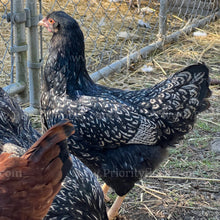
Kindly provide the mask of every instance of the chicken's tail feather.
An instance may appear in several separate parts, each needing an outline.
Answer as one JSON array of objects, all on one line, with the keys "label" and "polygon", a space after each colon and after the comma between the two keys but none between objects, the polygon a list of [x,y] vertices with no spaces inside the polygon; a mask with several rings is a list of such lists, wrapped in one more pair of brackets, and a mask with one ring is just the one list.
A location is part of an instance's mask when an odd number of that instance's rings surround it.
[{"label": "chicken's tail feather", "polygon": [[43,154],[49,150],[54,145],[64,140],[72,134],[74,133],[74,128],[72,124],[67,120],[64,120],[50,128],[45,134],[38,139],[32,146],[32,147],[21,157],[26,158],[34,162],[40,161]]},{"label": "chicken's tail feather", "polygon": [[209,88],[209,70],[206,65],[202,63],[198,63],[187,67],[181,71],[174,74],[166,80],[158,84],[152,88],[148,96],[151,97],[149,101],[140,103],[141,108],[146,103],[148,104],[147,110],[151,115],[151,120],[154,120],[154,123],[158,125],[158,130],[161,135],[159,143],[163,146],[172,145],[179,140],[183,138],[184,134],[188,133],[192,129],[196,119],[196,115],[209,108],[210,104],[208,99],[211,95],[211,92]]},{"label": "chicken's tail feather", "polygon": [[209,89],[210,81],[209,74],[209,70],[207,66],[203,63],[200,63],[187,67],[181,72],[190,72],[188,73],[192,74],[192,78],[191,83],[197,85],[198,85],[198,94],[197,98],[200,103],[197,109],[197,113],[199,113],[206,110],[210,107],[210,103],[208,99],[211,95],[211,90]]},{"label": "chicken's tail feather", "polygon": [[29,162],[34,164],[38,164],[43,167],[52,166],[51,164],[54,163],[55,158],[59,158],[62,162],[62,175],[61,182],[68,172],[72,164],[71,161],[67,147],[66,138],[73,134],[74,132],[74,128],[72,124],[68,120],[64,120],[52,127],[36,142],[35,143],[22,157],[28,159]]},{"label": "chicken's tail feather", "polygon": [[[28,219],[34,217],[37,219],[42,219],[47,213],[55,195],[57,194],[61,186],[61,182],[71,168],[72,164],[67,147],[66,138],[71,135],[74,131],[73,125],[67,120],[65,120],[54,126],[50,129],[21,157],[12,157],[10,153],[4,153],[0,155],[0,198],[0,216],[7,216],[11,219],[23,219],[24,215]],[[18,206],[18,201],[19,203],[19,209]]]}]

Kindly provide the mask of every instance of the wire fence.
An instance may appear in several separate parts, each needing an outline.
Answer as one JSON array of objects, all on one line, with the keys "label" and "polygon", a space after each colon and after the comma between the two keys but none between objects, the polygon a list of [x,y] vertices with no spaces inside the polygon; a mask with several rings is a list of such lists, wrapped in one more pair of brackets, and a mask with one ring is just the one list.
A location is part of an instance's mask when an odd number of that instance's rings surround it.
[{"label": "wire fence", "polygon": [[0,1],[0,11],[1,15],[0,20],[0,29],[1,27],[0,36],[0,43],[1,47],[0,52],[0,72],[1,86],[11,82],[13,82],[13,78],[14,77],[10,77],[11,69],[11,59],[10,50],[11,40],[13,35],[13,31],[12,33],[10,32],[14,29],[11,29],[9,24],[8,24],[6,19],[7,15],[10,11],[10,1]]},{"label": "wire fence", "polygon": [[[211,22],[214,18],[219,17],[219,0],[115,0],[33,0],[26,0],[26,7],[36,5],[37,13],[44,16],[55,10],[60,10],[64,11],[75,18],[79,23],[84,33],[87,63],[88,72],[92,74],[92,78],[96,81],[119,69],[123,66],[128,65],[141,57],[146,57],[149,53],[158,48],[162,48],[165,43],[169,43],[177,39],[184,33],[190,32],[193,28],[201,26]],[[36,22],[32,22],[33,18],[37,17],[31,13],[36,9],[23,10],[26,14],[26,20],[20,19],[17,23],[13,16],[17,13],[24,13],[19,11],[15,12],[16,4],[24,4],[23,0],[0,0],[1,14],[0,26],[1,30],[0,37],[0,42],[1,46],[0,53],[0,72],[1,86],[10,85],[14,82],[22,81],[17,78],[17,65],[16,58],[19,51],[11,49],[16,47],[16,33],[13,33],[13,24],[15,27],[23,22],[29,31],[32,26],[36,27]],[[39,36],[35,34],[40,40],[40,44],[41,52],[35,56],[38,60],[29,60],[27,67],[32,83],[29,82],[29,91],[32,101],[29,102],[34,108],[38,108],[39,95],[34,94],[39,90],[39,80],[33,78],[36,74],[33,69],[39,72],[40,68],[40,60],[45,60],[47,55],[47,49],[51,34],[44,30],[41,36],[42,29]],[[34,51],[38,51],[38,44],[33,44],[30,48],[30,43],[28,39],[28,50]],[[19,83],[14,90],[7,90],[15,92],[19,86],[18,92],[21,92],[23,87]],[[28,16],[32,19],[30,25],[27,24]],[[20,53],[27,52],[24,47]],[[26,78],[22,77],[27,85]],[[24,67],[23,72],[28,71]],[[7,20],[12,22],[9,24]],[[25,86],[26,91],[28,86]]]}]

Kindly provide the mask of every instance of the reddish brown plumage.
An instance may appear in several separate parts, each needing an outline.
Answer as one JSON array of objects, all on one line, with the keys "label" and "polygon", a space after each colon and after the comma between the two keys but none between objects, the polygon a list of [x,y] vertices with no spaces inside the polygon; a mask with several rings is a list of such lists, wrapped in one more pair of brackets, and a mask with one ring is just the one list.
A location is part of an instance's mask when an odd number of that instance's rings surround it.
[{"label": "reddish brown plumage", "polygon": [[55,195],[57,194],[60,189],[62,180],[70,169],[72,164],[67,151],[65,139],[73,133],[73,125],[68,121],[64,121],[56,125],[49,130],[21,157],[14,157],[8,153],[4,153],[0,155],[0,220],[6,219],[33,220],[42,219],[47,213]]}]

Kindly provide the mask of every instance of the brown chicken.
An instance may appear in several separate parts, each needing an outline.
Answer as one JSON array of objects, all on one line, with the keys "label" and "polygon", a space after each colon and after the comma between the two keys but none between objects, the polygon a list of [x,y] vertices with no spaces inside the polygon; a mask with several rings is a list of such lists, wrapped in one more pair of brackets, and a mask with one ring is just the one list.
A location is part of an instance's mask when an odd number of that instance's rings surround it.
[{"label": "brown chicken", "polygon": [[66,139],[69,136],[74,133],[73,125],[69,121],[65,120],[49,129],[22,157],[16,157],[8,153],[2,153],[0,156],[0,219],[3,220],[9,219],[18,220],[37,220],[41,219],[46,215],[55,196],[60,190],[62,181],[71,168],[72,164],[67,148]]}]

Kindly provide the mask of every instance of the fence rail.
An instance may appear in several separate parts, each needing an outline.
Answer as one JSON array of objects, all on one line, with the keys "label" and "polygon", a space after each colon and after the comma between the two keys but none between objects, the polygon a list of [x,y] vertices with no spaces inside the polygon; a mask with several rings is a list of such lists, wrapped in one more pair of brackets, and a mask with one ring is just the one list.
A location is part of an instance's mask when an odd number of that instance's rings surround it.
[{"label": "fence rail", "polygon": [[141,57],[145,58],[154,50],[158,48],[162,48],[164,44],[177,40],[180,36],[193,30],[194,28],[203,26],[219,16],[219,0],[213,0],[132,0],[67,0],[26,0],[26,6],[22,0],[0,0],[0,7],[1,18],[0,23],[0,42],[1,46],[0,53],[0,72],[1,86],[11,94],[18,94],[19,99],[23,102],[29,100],[30,106],[26,111],[32,114],[37,114],[39,107],[40,85],[40,68],[42,71],[42,61],[46,59],[48,43],[52,35],[44,30],[37,31],[37,24],[40,15],[43,16],[54,10],[63,10],[75,18],[79,23],[84,33],[86,46],[87,67],[93,79],[97,81],[101,78],[137,60]]}]

